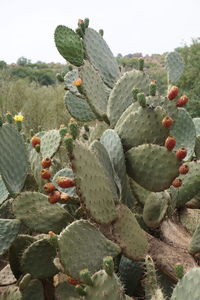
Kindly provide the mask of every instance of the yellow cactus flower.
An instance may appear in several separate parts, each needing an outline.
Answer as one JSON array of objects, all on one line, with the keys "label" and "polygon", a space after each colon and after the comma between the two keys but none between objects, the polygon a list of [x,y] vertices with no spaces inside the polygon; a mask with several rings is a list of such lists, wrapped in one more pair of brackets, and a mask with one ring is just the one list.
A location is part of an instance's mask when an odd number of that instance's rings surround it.
[{"label": "yellow cactus flower", "polygon": [[14,121],[18,122],[22,122],[24,118],[22,114],[20,113],[17,115],[16,115],[13,117]]}]

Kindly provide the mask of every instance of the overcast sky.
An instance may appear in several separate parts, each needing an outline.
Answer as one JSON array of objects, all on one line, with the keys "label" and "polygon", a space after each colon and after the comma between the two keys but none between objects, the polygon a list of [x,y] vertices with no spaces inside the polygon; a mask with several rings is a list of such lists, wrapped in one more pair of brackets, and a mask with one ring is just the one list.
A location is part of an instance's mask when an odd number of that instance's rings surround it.
[{"label": "overcast sky", "polygon": [[73,29],[77,28],[77,20],[87,17],[90,19],[90,27],[99,30],[100,28],[104,29],[104,37],[115,56],[119,53],[123,55],[142,51],[143,55],[170,51],[185,44],[191,44],[192,38],[196,38],[200,37],[200,0],[114,0],[49,0],[0,0],[0,60],[4,60],[8,63],[16,62],[19,57],[24,56],[34,62],[38,61],[51,62],[65,62],[56,49],[54,43],[53,37],[56,26],[60,24],[65,25]]}]

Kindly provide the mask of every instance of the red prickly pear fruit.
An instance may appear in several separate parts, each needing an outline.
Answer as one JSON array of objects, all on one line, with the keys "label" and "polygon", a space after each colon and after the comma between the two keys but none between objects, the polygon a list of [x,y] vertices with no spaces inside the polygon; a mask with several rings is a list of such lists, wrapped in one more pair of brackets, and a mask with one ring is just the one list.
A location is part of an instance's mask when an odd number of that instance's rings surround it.
[{"label": "red prickly pear fruit", "polygon": [[51,173],[48,169],[42,169],[41,172],[41,178],[49,180],[50,179],[52,174]]},{"label": "red prickly pear fruit", "polygon": [[162,125],[165,127],[170,127],[173,123],[174,122],[172,118],[169,116],[168,116],[164,117],[164,119],[162,121]]},{"label": "red prickly pear fruit", "polygon": [[178,178],[177,178],[172,182],[172,186],[174,186],[176,188],[180,187],[182,184],[182,180]]},{"label": "red prickly pear fruit", "polygon": [[165,140],[165,147],[169,150],[171,150],[175,147],[176,143],[176,139],[174,137],[170,136]]},{"label": "red prickly pear fruit", "polygon": [[53,183],[49,182],[45,184],[43,188],[46,193],[52,193],[55,189],[55,185]]},{"label": "red prickly pear fruit", "polygon": [[169,91],[167,96],[169,100],[172,100],[176,98],[178,94],[179,90],[178,87],[174,86],[172,86]]},{"label": "red prickly pear fruit", "polygon": [[183,160],[186,156],[187,154],[187,150],[186,149],[182,147],[183,148],[178,149],[176,152],[176,156],[179,160]]},{"label": "red prickly pear fruit", "polygon": [[58,177],[56,181],[59,187],[64,188],[68,188],[73,187],[75,186],[75,182],[74,179],[67,177]]},{"label": "red prickly pear fruit", "polygon": [[41,165],[44,169],[49,168],[52,164],[52,162],[50,158],[44,158],[41,163]]},{"label": "red prickly pear fruit", "polygon": [[189,170],[189,166],[185,164],[184,164],[180,166],[179,169],[179,173],[182,174],[187,174]]},{"label": "red prickly pear fruit", "polygon": [[48,201],[53,204],[58,202],[60,199],[60,195],[61,193],[60,192],[56,190],[57,191],[54,191],[48,195]]},{"label": "red prickly pear fruit", "polygon": [[39,137],[35,136],[33,136],[31,140],[31,143],[34,148],[36,145],[40,145],[41,139]]},{"label": "red prickly pear fruit", "polygon": [[176,106],[179,107],[183,107],[185,104],[186,106],[186,104],[188,101],[188,97],[187,96],[183,96],[179,98],[176,102]]},{"label": "red prickly pear fruit", "polygon": [[72,285],[77,286],[75,285],[80,285],[81,283],[81,281],[79,281],[69,276],[67,276],[67,282]]}]

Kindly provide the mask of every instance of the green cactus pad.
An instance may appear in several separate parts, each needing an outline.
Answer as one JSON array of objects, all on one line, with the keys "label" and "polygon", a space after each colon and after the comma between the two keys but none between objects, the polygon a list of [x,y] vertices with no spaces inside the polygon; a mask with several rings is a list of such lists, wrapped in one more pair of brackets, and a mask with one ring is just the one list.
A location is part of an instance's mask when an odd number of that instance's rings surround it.
[{"label": "green cactus pad", "polygon": [[193,255],[200,252],[200,225],[199,223],[192,237],[192,241],[191,239],[190,244],[188,248],[189,253],[191,253]]},{"label": "green cactus pad", "polygon": [[44,291],[43,286],[40,280],[34,279],[32,280],[31,280],[26,288],[22,291],[21,290],[22,295],[22,299],[25,300],[45,300]]},{"label": "green cactus pad", "polygon": [[193,118],[193,122],[195,126],[196,132],[195,150],[195,154],[198,160],[200,157],[200,118]]},{"label": "green cactus pad", "polygon": [[0,205],[6,200],[9,194],[8,190],[7,189],[1,176],[0,174]]},{"label": "green cactus pad", "polygon": [[66,88],[73,94],[79,97],[81,96],[81,95],[78,90],[77,86],[73,84],[73,81],[77,80],[79,77],[78,69],[76,68],[75,67],[72,71],[68,71],[64,77],[64,83]]},{"label": "green cactus pad", "polygon": [[196,132],[194,124],[192,119],[189,113],[183,108],[179,108],[178,111],[178,116],[175,123],[173,127],[170,131],[170,135],[176,138],[176,145],[174,149],[175,150],[179,149],[179,148],[183,147],[187,149],[187,155],[184,160],[186,161],[190,159],[192,156],[194,152],[196,136]]},{"label": "green cactus pad", "polygon": [[72,216],[67,213],[66,210],[61,207],[57,204],[53,204],[53,205],[48,202],[48,197],[43,194],[36,192],[24,192],[17,197],[13,203],[13,209],[14,213],[17,217],[19,219],[28,227],[35,232],[47,233],[51,231],[58,233],[69,223],[73,220]]},{"label": "green cactus pad", "polygon": [[95,127],[92,129],[89,140],[89,144],[93,142],[95,140],[99,140],[101,136],[106,129],[108,129],[108,125],[104,122],[101,122],[97,121]]},{"label": "green cactus pad", "polygon": [[130,180],[130,184],[131,190],[134,196],[135,196],[139,203],[142,203],[140,204],[144,205],[147,199],[152,192],[149,191],[144,188],[137,183],[131,178]]},{"label": "green cactus pad", "polygon": [[200,162],[189,162],[185,164],[189,166],[189,170],[187,174],[181,175],[179,177],[182,181],[182,185],[177,189],[173,187],[170,188],[170,192],[172,196],[172,200],[175,204],[176,202],[176,207],[180,207],[190,200],[199,192],[200,180]]},{"label": "green cactus pad", "polygon": [[81,122],[89,122],[95,120],[96,118],[95,114],[93,112],[88,104],[85,99],[77,97],[78,96],[74,95],[69,91],[67,91],[64,98],[66,108],[72,117]]},{"label": "green cactus pad", "polygon": [[15,217],[12,211],[12,204],[14,200],[13,198],[9,198],[0,205],[0,219],[15,219]]},{"label": "green cactus pad", "polygon": [[114,176],[115,176],[113,168],[109,157],[108,153],[105,148],[99,141],[96,140],[91,143],[89,148],[95,155],[98,159],[100,163],[104,169],[104,171],[109,181],[110,188],[113,194],[115,199],[117,199],[118,198],[117,187],[115,183]]},{"label": "green cactus pad", "polygon": [[119,126],[120,127],[121,127],[123,123],[126,119],[130,113],[133,113],[137,111],[140,107],[139,102],[135,102],[130,105],[128,107],[122,114],[118,120],[116,124],[114,129],[116,130],[114,131],[117,131]]},{"label": "green cactus pad", "polygon": [[16,281],[16,279],[12,272],[9,264],[7,264],[0,272],[0,283],[1,287],[3,285],[7,286],[5,285],[10,285],[15,283]]},{"label": "green cactus pad", "polygon": [[[119,189],[120,189],[120,194],[121,202],[128,205],[130,207],[132,206],[134,202],[134,198],[131,193],[129,184],[128,179],[126,173],[125,159],[123,149],[120,138],[119,137],[115,131],[111,129],[107,129],[102,135],[99,141],[103,144],[107,151],[111,161],[114,170],[117,176],[116,183],[117,184]],[[120,181],[120,184],[118,184],[118,181]]]},{"label": "green cactus pad", "polygon": [[143,258],[147,254],[148,246],[148,242],[145,233],[141,228],[138,223],[133,213],[126,206],[122,204],[117,207],[118,217],[118,219],[114,222],[113,227],[113,236],[115,241],[122,249],[123,254],[127,257],[133,260],[139,260]]},{"label": "green cactus pad", "polygon": [[0,300],[23,300],[22,297],[21,293],[20,292],[18,287],[16,286],[9,286],[0,296]]},{"label": "green cactus pad", "polygon": [[124,256],[122,256],[120,261],[119,268],[119,273],[120,279],[122,282],[124,286],[126,294],[131,295],[133,295],[135,290],[136,289],[139,282],[142,279],[144,270],[144,263],[141,261],[133,261],[129,259]]},{"label": "green cactus pad", "polygon": [[162,191],[170,187],[173,180],[179,175],[179,171],[180,161],[178,161],[174,152],[169,151],[164,147],[157,145],[149,144],[145,144],[133,148],[129,150],[126,154],[127,171],[130,177],[132,177],[136,182],[149,191],[158,192]]},{"label": "green cactus pad", "polygon": [[57,190],[61,191],[60,192],[69,194],[70,196],[74,196],[76,195],[75,188],[76,187],[66,188],[62,188],[57,184],[56,179],[59,177],[68,177],[74,179],[74,175],[72,170],[69,168],[65,168],[60,170],[54,175],[54,176],[52,180],[52,181],[54,184]]},{"label": "green cactus pad", "polygon": [[99,72],[102,78],[107,85],[112,88],[117,79],[119,78],[120,74],[118,64],[107,44],[100,34],[98,33],[94,30],[90,28],[85,29],[85,34],[83,40],[87,55],[90,61],[93,65]]},{"label": "green cactus pad", "polygon": [[0,255],[2,255],[4,254],[6,250],[8,250],[11,245],[16,238],[18,233],[19,233],[20,227],[21,222],[19,220],[15,219],[0,219]]},{"label": "green cactus pad", "polygon": [[98,160],[92,152],[83,144],[79,142],[75,142],[74,147],[72,165],[72,169],[75,175],[76,183],[77,187],[80,192],[80,196],[92,218],[97,222],[103,224],[108,224],[115,220],[117,216],[114,203],[119,200],[115,196],[110,189],[110,184],[103,167],[101,165]]},{"label": "green cactus pad", "polygon": [[148,78],[143,72],[135,70],[131,70],[133,71],[127,72],[118,80],[113,89],[108,100],[107,114],[110,121],[112,127],[114,127],[122,114],[128,107],[128,106],[132,104],[133,100],[133,98],[132,91],[133,87],[137,87],[140,91],[147,93],[148,93],[149,84],[149,80]]},{"label": "green cactus pad", "polygon": [[39,240],[34,242],[24,251],[20,261],[22,270],[24,274],[29,273],[31,274],[33,278],[43,279],[48,278],[49,278],[55,275],[58,271],[54,264],[53,263],[53,259],[55,258],[56,254],[56,249],[49,243],[48,239],[41,239]]},{"label": "green cactus pad", "polygon": [[[114,257],[119,254],[121,250],[117,245],[106,238],[101,234],[99,230],[90,223],[84,220],[74,222],[68,226],[62,231],[58,237],[59,255],[63,266],[66,273],[73,278],[80,280],[79,273],[82,269],[88,268],[91,274],[100,269],[102,262],[103,257],[110,255]],[[91,257],[93,258],[91,261]]]},{"label": "green cactus pad", "polygon": [[28,166],[28,160],[26,148],[23,138],[13,125],[6,123],[0,128],[0,171],[8,192],[12,194],[19,193],[23,187],[26,178]]},{"label": "green cactus pad", "polygon": [[43,191],[43,185],[45,184],[45,180],[41,178],[41,172],[42,168],[41,163],[42,160],[41,153],[37,153],[34,148],[32,148],[29,153],[29,159],[31,170],[36,182],[37,182],[39,189],[39,191]]},{"label": "green cactus pad", "polygon": [[61,55],[68,61],[72,64],[76,66],[80,66],[83,64],[84,52],[81,39],[80,38],[73,30],[65,26],[62,25],[58,25],[56,29],[54,35],[55,43],[58,50]]},{"label": "green cactus pad", "polygon": [[92,110],[98,114],[96,115],[102,116],[100,115],[106,114],[107,102],[107,94],[106,89],[102,80],[99,74],[94,68],[88,61],[85,61],[83,66],[80,69],[80,76],[82,80],[81,89],[82,92],[85,96]]},{"label": "green cactus pad", "polygon": [[12,244],[9,250],[9,260],[11,269],[14,275],[18,280],[22,274],[21,264],[20,262],[21,256],[24,250],[32,243],[37,240],[33,237],[28,235],[18,235],[14,242]]},{"label": "green cactus pad", "polygon": [[181,223],[185,228],[186,226],[187,231],[192,235],[193,235],[197,227],[200,223],[200,210],[198,209],[192,209],[186,208],[183,210],[181,210],[179,218]]},{"label": "green cactus pad", "polygon": [[[67,282],[63,282],[65,281],[61,282],[56,286],[55,291],[56,299],[63,300],[80,300],[79,296],[76,291],[74,286],[71,285]],[[66,296],[67,294],[67,298]]]},{"label": "green cactus pad", "polygon": [[120,281],[120,280],[114,272],[112,276],[111,276],[107,274],[105,270],[100,270],[92,276],[93,284],[93,286],[86,286],[85,290],[87,295],[83,298],[86,300],[92,300],[97,299],[99,300],[105,298],[103,299],[116,300],[126,300],[123,287],[121,282]]},{"label": "green cactus pad", "polygon": [[169,82],[174,83],[177,81],[178,81],[182,74],[184,69],[184,62],[182,58],[178,52],[171,52],[167,54],[165,58],[165,66],[167,70],[168,76],[168,78]]},{"label": "green cactus pad", "polygon": [[165,116],[165,111],[161,107],[157,107],[153,109],[149,107],[141,107],[133,113],[130,113],[122,124],[116,129],[117,133],[121,139],[121,141],[125,149],[128,150],[133,147],[148,143],[163,145],[166,139],[169,135],[169,128],[167,128],[162,125],[162,121]]},{"label": "green cactus pad", "polygon": [[151,228],[155,228],[158,227],[164,217],[168,207],[170,200],[170,196],[168,192],[166,191],[162,192],[156,193],[151,193],[147,199],[144,206],[143,213],[143,219],[146,225]]},{"label": "green cactus pad", "polygon": [[174,289],[171,297],[170,300],[188,300],[190,299],[195,300],[199,300],[200,290],[199,279],[200,281],[200,268],[193,268],[187,272],[184,276],[177,284]]},{"label": "green cactus pad", "polygon": [[48,130],[41,138],[41,143],[40,150],[43,158],[52,158],[58,149],[60,145],[61,141],[61,137],[59,133],[59,130]]},{"label": "green cactus pad", "polygon": [[155,97],[148,96],[150,97],[146,97],[146,101],[147,105],[149,105],[153,107],[160,106],[166,111],[166,115],[171,117],[174,120],[176,120],[178,113],[178,109],[176,105],[175,101],[170,101],[167,97],[159,96],[153,96]]}]

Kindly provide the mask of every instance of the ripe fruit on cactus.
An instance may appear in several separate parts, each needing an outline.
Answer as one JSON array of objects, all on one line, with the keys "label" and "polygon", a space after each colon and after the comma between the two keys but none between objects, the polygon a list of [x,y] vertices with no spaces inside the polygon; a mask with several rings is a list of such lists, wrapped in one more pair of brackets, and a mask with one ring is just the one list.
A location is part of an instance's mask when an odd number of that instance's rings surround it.
[{"label": "ripe fruit on cactus", "polygon": [[162,120],[162,124],[164,127],[168,127],[172,125],[173,123],[173,119],[169,116],[168,116],[164,117],[164,119]]},{"label": "ripe fruit on cactus", "polygon": [[69,276],[67,276],[67,282],[70,283],[70,284],[75,286],[81,284],[81,282]]},{"label": "ripe fruit on cactus", "polygon": [[57,183],[59,187],[64,188],[68,188],[73,187],[75,186],[75,182],[74,179],[67,177],[58,177],[56,180]]},{"label": "ripe fruit on cactus", "polygon": [[176,143],[176,139],[174,137],[170,136],[165,140],[165,147],[169,150],[171,150],[175,147]]},{"label": "ripe fruit on cactus", "polygon": [[49,194],[48,199],[49,202],[53,204],[59,201],[60,199],[60,194],[62,194],[58,191],[53,191],[53,192]]},{"label": "ripe fruit on cactus", "polygon": [[50,179],[52,174],[51,173],[48,169],[42,169],[41,172],[41,178],[49,180]]},{"label": "ripe fruit on cactus", "polygon": [[43,188],[46,193],[52,193],[55,189],[55,187],[53,183],[49,182],[45,184]]},{"label": "ripe fruit on cactus", "polygon": [[77,79],[72,82],[72,85],[76,86],[80,86],[82,83],[82,79],[80,78]]},{"label": "ripe fruit on cactus", "polygon": [[182,184],[182,180],[178,178],[177,178],[172,182],[172,186],[176,187],[177,188],[181,186]]},{"label": "ripe fruit on cactus", "polygon": [[189,166],[185,164],[184,164],[180,166],[179,169],[179,173],[182,174],[187,174],[189,170]]},{"label": "ripe fruit on cactus", "polygon": [[52,163],[51,159],[49,158],[44,158],[41,163],[42,167],[45,169],[50,167]]},{"label": "ripe fruit on cactus", "polygon": [[35,136],[33,136],[31,140],[31,143],[34,148],[36,145],[40,145],[41,139],[39,137]]},{"label": "ripe fruit on cactus", "polygon": [[187,150],[186,149],[182,147],[183,148],[178,149],[176,152],[176,156],[179,160],[183,160],[186,156],[187,154]]},{"label": "ripe fruit on cactus", "polygon": [[169,91],[167,96],[169,100],[172,100],[177,97],[179,89],[178,91],[178,87],[174,86],[172,86]]},{"label": "ripe fruit on cactus", "polygon": [[179,98],[176,102],[176,106],[178,107],[182,107],[182,106],[186,105],[186,104],[188,101],[188,97],[187,96],[183,96]]}]

